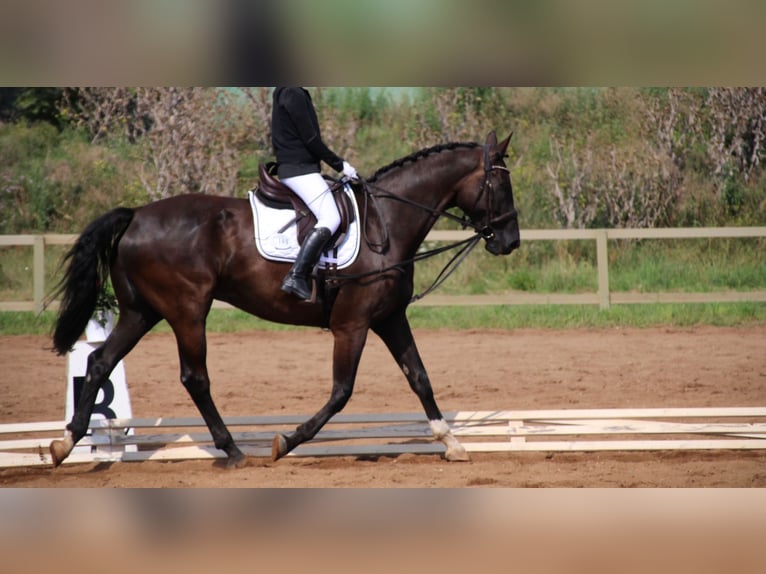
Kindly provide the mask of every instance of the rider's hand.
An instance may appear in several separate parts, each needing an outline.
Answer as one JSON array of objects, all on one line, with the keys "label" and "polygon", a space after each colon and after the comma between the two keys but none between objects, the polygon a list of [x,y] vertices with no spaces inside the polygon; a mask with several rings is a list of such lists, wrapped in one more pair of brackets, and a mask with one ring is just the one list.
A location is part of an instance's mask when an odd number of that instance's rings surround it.
[{"label": "rider's hand", "polygon": [[343,167],[342,174],[352,179],[358,179],[358,175],[356,169],[347,162],[345,160],[343,163]]}]

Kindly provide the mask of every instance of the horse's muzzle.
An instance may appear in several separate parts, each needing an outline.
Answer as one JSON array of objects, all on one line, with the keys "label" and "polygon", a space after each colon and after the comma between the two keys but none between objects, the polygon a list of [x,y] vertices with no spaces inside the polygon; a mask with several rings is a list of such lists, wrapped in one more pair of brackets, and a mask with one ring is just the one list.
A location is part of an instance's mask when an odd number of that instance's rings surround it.
[{"label": "horse's muzzle", "polygon": [[501,215],[490,220],[484,228],[479,231],[486,242],[485,248],[494,255],[508,255],[516,249],[520,247],[520,236],[518,222],[518,212],[513,208]]},{"label": "horse's muzzle", "polygon": [[507,255],[519,248],[521,243],[518,237],[506,243],[502,241],[496,236],[487,241],[485,246],[486,250],[494,255]]}]

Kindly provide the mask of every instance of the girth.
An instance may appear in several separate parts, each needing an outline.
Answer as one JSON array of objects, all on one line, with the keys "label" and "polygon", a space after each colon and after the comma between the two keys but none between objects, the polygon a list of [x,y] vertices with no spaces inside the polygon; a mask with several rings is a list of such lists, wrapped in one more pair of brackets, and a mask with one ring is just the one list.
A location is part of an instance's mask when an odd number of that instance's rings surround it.
[{"label": "girth", "polygon": [[[299,244],[303,244],[305,238],[315,226],[317,220],[313,213],[306,205],[303,200],[273,174],[276,167],[276,163],[270,162],[259,166],[259,184],[255,191],[257,198],[267,206],[276,209],[292,209],[295,213],[294,223],[296,224]],[[343,192],[343,185],[333,180],[328,180],[328,184],[340,216],[340,226],[331,239],[330,245],[338,245],[347,232],[349,225],[354,221],[354,209],[347,194]]]}]

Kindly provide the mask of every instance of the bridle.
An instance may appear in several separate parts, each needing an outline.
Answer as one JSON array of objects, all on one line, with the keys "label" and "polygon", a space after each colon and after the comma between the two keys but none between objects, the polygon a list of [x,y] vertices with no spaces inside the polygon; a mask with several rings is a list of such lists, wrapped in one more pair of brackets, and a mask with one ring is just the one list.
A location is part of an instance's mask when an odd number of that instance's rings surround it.
[{"label": "bridle", "polygon": [[[413,296],[411,302],[418,300],[439,287],[457,268],[478,243],[482,239],[489,241],[496,237],[492,225],[498,225],[519,216],[517,210],[513,207],[507,212],[492,216],[492,200],[496,191],[491,179],[491,174],[496,170],[510,171],[506,166],[493,164],[489,155],[490,146],[486,144],[483,146],[483,179],[470,212],[475,210],[482,197],[486,197],[485,221],[477,225],[464,211],[462,218],[444,210],[434,208],[409,199],[393,195],[383,188],[360,178],[364,190],[366,209],[368,200],[380,214],[377,199],[391,199],[417,208],[434,216],[434,220],[443,217],[458,222],[464,229],[470,227],[476,232],[466,239],[440,247],[418,253],[413,257],[381,269],[351,275],[347,274],[339,274],[325,277],[329,281],[338,281],[356,279],[377,275],[393,270],[404,272],[406,266],[456,248],[459,249],[437,276],[432,285],[419,294]],[[386,224],[384,223],[383,235],[385,239],[380,243],[373,243],[365,236],[369,249],[380,248],[388,243],[389,232]],[[373,193],[370,189],[375,189],[378,193]]]},{"label": "bridle", "polygon": [[511,171],[507,167],[493,163],[489,155],[489,145],[483,145],[483,159],[484,177],[473,205],[470,211],[474,211],[478,205],[483,196],[486,196],[485,221],[480,225],[474,224],[466,215],[463,219],[468,219],[470,226],[484,239],[488,241],[496,237],[492,225],[498,225],[519,216],[517,210],[514,208],[504,213],[491,217],[493,200],[495,191],[493,184],[490,177],[491,173],[496,170],[501,170],[509,173]]}]

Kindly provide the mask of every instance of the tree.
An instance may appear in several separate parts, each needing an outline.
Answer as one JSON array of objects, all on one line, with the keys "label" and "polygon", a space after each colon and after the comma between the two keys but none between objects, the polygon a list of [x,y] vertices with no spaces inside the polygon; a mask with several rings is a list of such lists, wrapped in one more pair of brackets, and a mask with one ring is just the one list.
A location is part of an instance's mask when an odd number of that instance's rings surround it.
[{"label": "tree", "polygon": [[47,122],[60,129],[65,123],[60,114],[60,104],[64,91],[60,88],[32,88],[16,87],[14,88],[0,88],[0,121],[14,122],[22,120],[33,122],[42,121]]},{"label": "tree", "polygon": [[231,195],[236,192],[237,171],[240,159],[239,149],[247,142],[263,147],[269,141],[270,99],[265,96],[265,88],[238,91],[215,88],[150,87],[146,88],[87,88],[78,91],[79,105],[71,108],[72,116],[90,131],[93,141],[117,136],[136,142],[144,159],[138,177],[151,198],[158,199],[183,193],[204,193]]},{"label": "tree", "polygon": [[[564,143],[552,135],[550,142],[552,158],[545,167],[551,183],[549,192],[554,218],[567,228],[585,228],[595,225],[614,227],[653,227],[670,223],[683,180],[680,153],[671,134],[675,134],[678,126],[677,108],[673,106],[664,111],[651,107],[651,98],[630,98],[630,105],[639,116],[651,119],[631,127],[633,137],[624,137],[622,141],[598,141],[604,136],[597,132],[587,135],[584,139],[576,134],[564,137]],[[627,115],[627,109],[621,113]]]},{"label": "tree", "polygon": [[500,94],[496,88],[482,87],[454,87],[450,88],[429,88],[424,91],[422,99],[416,111],[415,133],[410,135],[416,148],[427,147],[438,143],[452,141],[482,141],[488,132],[505,124],[505,109]]}]

